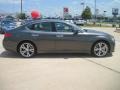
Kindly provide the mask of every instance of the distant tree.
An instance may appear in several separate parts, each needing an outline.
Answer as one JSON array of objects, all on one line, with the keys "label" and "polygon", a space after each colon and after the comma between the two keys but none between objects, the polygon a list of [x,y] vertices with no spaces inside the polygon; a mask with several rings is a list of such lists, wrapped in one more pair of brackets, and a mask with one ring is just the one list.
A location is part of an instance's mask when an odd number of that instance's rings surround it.
[{"label": "distant tree", "polygon": [[89,8],[88,5],[82,13],[81,17],[87,21],[88,20],[92,18],[92,13],[90,7]]},{"label": "distant tree", "polygon": [[17,13],[17,18],[20,19],[26,19],[27,17],[25,13],[19,13],[18,15]]}]

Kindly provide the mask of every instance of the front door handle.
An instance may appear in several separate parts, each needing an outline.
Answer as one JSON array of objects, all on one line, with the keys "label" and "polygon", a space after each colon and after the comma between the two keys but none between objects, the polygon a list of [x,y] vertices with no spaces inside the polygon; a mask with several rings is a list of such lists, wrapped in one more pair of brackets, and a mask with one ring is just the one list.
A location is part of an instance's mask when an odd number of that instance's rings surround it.
[{"label": "front door handle", "polygon": [[36,37],[40,35],[38,34],[32,34],[32,36]]},{"label": "front door handle", "polygon": [[61,35],[56,35],[56,37],[61,38],[65,36],[63,35],[59,34]]}]

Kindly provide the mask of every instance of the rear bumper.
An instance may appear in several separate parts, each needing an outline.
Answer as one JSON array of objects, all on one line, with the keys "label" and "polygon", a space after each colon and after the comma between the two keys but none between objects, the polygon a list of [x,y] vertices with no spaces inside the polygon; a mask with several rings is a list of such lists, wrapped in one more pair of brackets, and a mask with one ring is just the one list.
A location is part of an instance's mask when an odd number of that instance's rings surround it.
[{"label": "rear bumper", "polygon": [[17,43],[16,42],[5,39],[3,41],[3,45],[4,49],[9,50],[7,51],[17,52]]}]

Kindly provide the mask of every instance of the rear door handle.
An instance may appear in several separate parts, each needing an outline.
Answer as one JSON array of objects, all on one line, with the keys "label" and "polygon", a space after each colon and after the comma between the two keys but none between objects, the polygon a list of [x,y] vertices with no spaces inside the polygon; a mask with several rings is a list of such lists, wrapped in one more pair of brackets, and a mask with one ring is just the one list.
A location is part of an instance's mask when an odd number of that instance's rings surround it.
[{"label": "rear door handle", "polygon": [[59,34],[61,35],[56,35],[56,37],[61,38],[65,36],[63,35]]}]

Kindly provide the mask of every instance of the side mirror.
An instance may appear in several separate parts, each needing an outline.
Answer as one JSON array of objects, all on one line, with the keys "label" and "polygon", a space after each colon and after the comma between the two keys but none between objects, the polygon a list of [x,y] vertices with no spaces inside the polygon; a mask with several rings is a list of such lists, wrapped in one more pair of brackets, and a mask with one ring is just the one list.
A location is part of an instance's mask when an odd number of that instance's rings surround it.
[{"label": "side mirror", "polygon": [[73,33],[75,35],[79,34],[78,33],[78,30],[74,30]]}]

